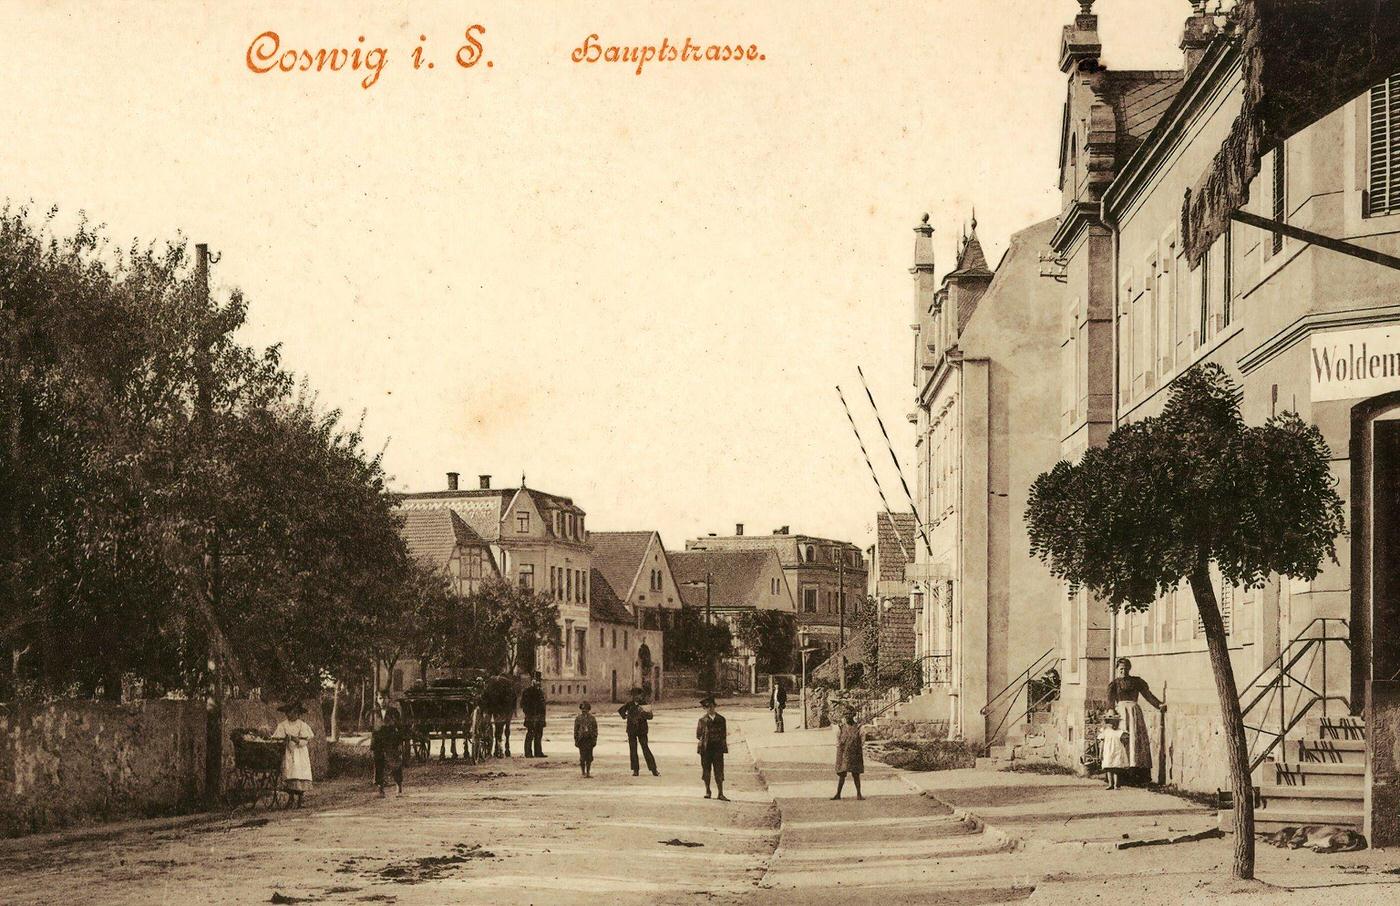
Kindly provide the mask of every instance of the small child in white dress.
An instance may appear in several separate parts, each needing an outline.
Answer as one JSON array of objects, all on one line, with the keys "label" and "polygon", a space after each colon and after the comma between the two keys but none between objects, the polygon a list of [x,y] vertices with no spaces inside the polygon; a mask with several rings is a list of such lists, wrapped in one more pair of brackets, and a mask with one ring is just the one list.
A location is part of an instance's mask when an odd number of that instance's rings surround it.
[{"label": "small child in white dress", "polygon": [[1099,734],[1101,754],[1101,764],[1106,776],[1106,785],[1109,790],[1121,789],[1121,774],[1131,766],[1127,748],[1128,732],[1120,728],[1119,716],[1115,711],[1104,715],[1104,724]]}]

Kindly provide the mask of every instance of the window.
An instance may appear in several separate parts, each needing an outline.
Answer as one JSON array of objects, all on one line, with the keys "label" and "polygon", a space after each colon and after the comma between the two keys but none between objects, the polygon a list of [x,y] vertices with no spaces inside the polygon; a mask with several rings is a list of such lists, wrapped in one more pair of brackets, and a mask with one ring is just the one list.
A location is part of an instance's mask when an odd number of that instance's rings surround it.
[{"label": "window", "polygon": [[605,628],[600,626],[599,629],[599,643],[600,647],[604,647],[606,643]]},{"label": "window", "polygon": [[1233,223],[1228,223],[1223,234],[1222,253],[1223,257],[1221,278],[1222,288],[1222,327],[1228,327],[1232,321],[1233,315],[1233,308],[1232,299],[1234,288],[1233,269],[1234,261],[1233,238]]},{"label": "window", "polygon": [[1370,103],[1369,166],[1368,195],[1365,212],[1368,216],[1400,212],[1400,74],[1391,77],[1371,90]]},{"label": "window", "polygon": [[581,675],[586,673],[586,630],[580,629],[577,632],[577,663],[578,671]]},{"label": "window", "polygon": [[817,613],[818,589],[809,587],[802,590],[803,600],[803,611],[809,613]]},{"label": "window", "polygon": [[523,589],[534,591],[534,566],[531,564],[521,564],[518,569],[519,585]]},{"label": "window", "polygon": [[629,635],[627,630],[623,630],[623,646],[624,650],[628,650],[629,646]]},{"label": "window", "polygon": [[1210,250],[1207,250],[1201,261],[1198,337],[1197,344],[1198,348],[1206,343],[1208,339],[1210,286]]},{"label": "window", "polygon": [[[1274,221],[1285,222],[1287,214],[1286,197],[1286,144],[1281,143],[1274,153],[1272,177],[1272,213]],[[1272,253],[1277,254],[1282,251],[1284,238],[1282,233],[1276,232],[1272,234]]]},{"label": "window", "polygon": [[572,620],[564,620],[565,626],[563,635],[565,650],[565,664],[572,664],[574,659],[573,655],[574,649],[573,645],[574,637]]},{"label": "window", "polygon": [[570,600],[573,596],[573,588],[574,570],[566,570],[566,579],[565,600]]},{"label": "window", "polygon": [[616,628],[612,628],[612,647],[615,649],[618,645],[618,633]]},{"label": "window", "polygon": [[519,512],[517,515],[517,533],[528,533],[530,530],[530,516],[528,512]]}]

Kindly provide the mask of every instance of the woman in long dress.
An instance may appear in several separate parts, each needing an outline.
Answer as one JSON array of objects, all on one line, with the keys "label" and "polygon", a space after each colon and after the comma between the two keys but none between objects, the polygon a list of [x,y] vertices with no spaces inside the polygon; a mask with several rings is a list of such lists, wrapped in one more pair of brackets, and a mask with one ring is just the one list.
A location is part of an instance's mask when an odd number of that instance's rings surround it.
[{"label": "woman in long dress", "polygon": [[851,713],[847,712],[843,723],[838,730],[835,769],[838,775],[838,785],[833,800],[840,800],[847,774],[851,775],[855,787],[857,800],[863,800],[860,777],[864,771],[862,734]]},{"label": "woman in long dress", "polygon": [[279,710],[285,715],[274,731],[273,738],[286,740],[282,764],[282,786],[291,798],[288,805],[302,806],[304,793],[312,787],[312,773],[310,755],[310,742],[314,737],[313,729],[302,719],[306,709],[298,703],[294,702],[282,706]]},{"label": "woman in long dress", "polygon": [[1128,768],[1149,776],[1153,763],[1147,726],[1138,698],[1146,699],[1155,709],[1165,713],[1166,705],[1153,694],[1144,680],[1131,674],[1131,661],[1125,657],[1119,657],[1115,665],[1116,678],[1109,685],[1107,698],[1110,707],[1115,709],[1120,717],[1122,729],[1128,733],[1127,749],[1129,761]]}]

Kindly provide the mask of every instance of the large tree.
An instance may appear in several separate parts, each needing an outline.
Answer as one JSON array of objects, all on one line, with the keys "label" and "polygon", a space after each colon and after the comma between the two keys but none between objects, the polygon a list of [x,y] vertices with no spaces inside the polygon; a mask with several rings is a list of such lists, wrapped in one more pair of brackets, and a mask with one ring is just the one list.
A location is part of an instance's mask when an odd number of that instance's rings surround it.
[{"label": "large tree", "polygon": [[1211,569],[1212,563],[1230,586],[1260,587],[1273,575],[1312,580],[1326,561],[1336,562],[1335,540],[1343,529],[1343,507],[1330,466],[1330,452],[1319,430],[1293,413],[1279,414],[1260,426],[1247,426],[1240,415],[1237,387],[1217,364],[1195,366],[1172,383],[1162,414],[1118,427],[1104,446],[1088,450],[1077,464],[1062,462],[1035,480],[1026,512],[1032,552],[1046,562],[1054,575],[1105,600],[1115,610],[1141,611],[1185,581],[1191,590],[1202,622],[1221,709],[1234,802],[1234,877],[1249,879],[1254,872],[1254,822],[1252,788],[1240,704]]},{"label": "large tree", "polygon": [[226,684],[284,697],[317,691],[325,674],[344,675],[364,663],[364,613],[392,594],[405,575],[405,559],[379,457],[365,451],[360,429],[345,427],[282,367],[278,349],[251,349],[236,340],[248,308],[239,292],[212,298],[184,242],[116,248],[85,222],[66,235],[20,208],[0,211],[0,310],[4,311],[0,420],[0,641],[10,652],[0,670],[0,698],[17,692],[118,696],[126,680],[139,680],[147,695],[169,690],[203,693],[216,663]]},{"label": "large tree", "polygon": [[754,652],[758,673],[791,673],[793,657],[797,647],[797,630],[795,616],[791,613],[781,611],[756,609],[742,612],[732,618],[733,633],[740,643]]},{"label": "large tree", "polygon": [[560,644],[559,608],[551,597],[510,583],[502,579],[489,579],[475,592],[467,598],[466,606],[474,616],[490,625],[500,641],[502,665],[509,674],[521,666],[519,658],[543,644],[555,646]]}]

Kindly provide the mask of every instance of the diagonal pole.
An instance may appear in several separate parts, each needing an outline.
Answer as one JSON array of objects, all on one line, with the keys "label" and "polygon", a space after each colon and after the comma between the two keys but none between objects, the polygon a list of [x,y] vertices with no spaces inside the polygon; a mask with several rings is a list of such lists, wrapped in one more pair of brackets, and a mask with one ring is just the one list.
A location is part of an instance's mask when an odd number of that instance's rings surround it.
[{"label": "diagonal pole", "polygon": [[930,559],[932,555],[931,545],[927,533],[927,528],[919,515],[915,501],[903,473],[891,440],[863,374],[863,370],[857,365],[857,370],[883,435],[904,491],[909,502],[910,508]]},{"label": "diagonal pole", "polygon": [[[836,388],[844,410],[850,423],[887,515],[890,519],[891,527],[900,546],[911,562],[915,559],[912,546],[906,543],[899,530],[892,511],[857,427],[851,414],[843,392],[838,384]],[[917,513],[915,516],[917,525]],[[927,537],[925,543],[927,547]]]}]

